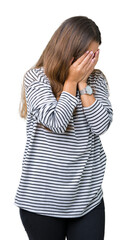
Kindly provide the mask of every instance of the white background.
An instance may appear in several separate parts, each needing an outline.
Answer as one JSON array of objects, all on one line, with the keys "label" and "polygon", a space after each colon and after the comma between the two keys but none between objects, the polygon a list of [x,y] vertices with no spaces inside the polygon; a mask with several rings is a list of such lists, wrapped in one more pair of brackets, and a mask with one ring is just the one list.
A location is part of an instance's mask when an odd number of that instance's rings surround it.
[{"label": "white background", "polygon": [[103,187],[106,215],[105,236],[105,240],[114,240],[127,239],[127,234],[126,227],[127,223],[126,219],[127,213],[127,193],[126,189],[127,177],[127,163],[126,165],[127,157],[126,151],[127,121],[127,103],[126,99],[127,89],[127,76],[126,72],[127,68],[127,29],[126,25],[127,19],[125,1],[104,1],[100,0],[92,1],[64,1],[43,1],[35,0],[18,1],[14,0],[10,1],[4,0],[0,7],[0,30],[1,34],[0,41],[0,72],[0,104],[1,122],[0,126],[1,146],[0,191],[0,205],[1,207],[0,214],[2,222],[1,225],[1,239],[6,240],[10,239],[17,240],[27,240],[28,238],[21,222],[18,208],[14,204],[14,199],[20,178],[22,161],[26,139],[26,121],[19,116],[19,105],[21,94],[21,89],[24,72],[36,63],[46,45],[54,32],[65,19],[77,15],[84,15],[94,20],[99,27],[102,34],[102,44],[100,47],[100,56],[97,68],[101,69],[107,77],[110,88],[110,99],[114,112],[113,122],[109,130],[100,137],[107,156],[107,164],[103,183]]}]

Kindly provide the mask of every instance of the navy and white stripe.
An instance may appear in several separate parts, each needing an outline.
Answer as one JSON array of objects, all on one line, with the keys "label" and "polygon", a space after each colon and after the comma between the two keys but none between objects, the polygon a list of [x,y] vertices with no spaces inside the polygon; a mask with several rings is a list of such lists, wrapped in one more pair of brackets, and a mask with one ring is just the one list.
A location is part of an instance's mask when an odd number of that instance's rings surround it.
[{"label": "navy and white stripe", "polygon": [[[96,90],[95,95],[96,100],[90,107],[83,107],[78,88],[75,96],[65,91],[62,92],[58,101],[56,99],[52,91],[49,80],[45,74],[43,67],[28,70],[25,74],[24,80],[27,105],[27,122],[26,129],[27,139],[22,164],[22,172],[15,198],[15,205],[26,210],[40,214],[49,216],[70,218],[83,216],[97,206],[100,202],[103,196],[102,184],[106,165],[106,155],[101,142],[100,137],[109,127],[113,119],[113,110],[109,98],[109,94],[105,77],[102,73],[98,72],[89,76],[88,84]],[[43,127],[45,126],[50,129],[49,131]]]}]

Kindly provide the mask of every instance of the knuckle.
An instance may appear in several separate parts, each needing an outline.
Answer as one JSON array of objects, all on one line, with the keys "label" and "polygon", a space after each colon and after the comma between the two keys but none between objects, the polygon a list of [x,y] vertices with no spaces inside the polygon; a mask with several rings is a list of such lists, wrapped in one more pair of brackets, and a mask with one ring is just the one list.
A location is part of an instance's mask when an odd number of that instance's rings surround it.
[{"label": "knuckle", "polygon": [[80,66],[77,67],[77,72],[80,72],[81,70]]}]

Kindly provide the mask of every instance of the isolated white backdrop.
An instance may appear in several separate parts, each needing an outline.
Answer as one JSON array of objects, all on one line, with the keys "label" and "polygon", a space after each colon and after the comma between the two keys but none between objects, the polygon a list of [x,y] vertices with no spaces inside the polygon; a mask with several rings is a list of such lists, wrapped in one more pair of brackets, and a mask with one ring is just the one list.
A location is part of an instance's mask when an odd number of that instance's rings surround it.
[{"label": "isolated white backdrop", "polygon": [[102,34],[102,44],[100,47],[100,55],[97,67],[101,69],[107,77],[110,88],[110,99],[113,107],[114,113],[113,123],[107,132],[101,136],[102,141],[107,157],[107,162],[103,185],[106,216],[105,235],[105,240],[112,240],[127,239],[126,225],[127,205],[126,183],[127,181],[126,166],[127,156],[126,152],[127,118],[126,114],[127,104],[126,98],[127,92],[127,76],[126,72],[127,68],[127,40],[126,25],[127,19],[125,1],[105,1],[100,0],[86,1],[82,0],[74,1],[57,1],[25,0],[27,1],[5,0],[0,4],[0,23],[1,27],[0,50],[0,64],[1,68],[0,79],[1,90],[0,95],[1,129],[0,133],[1,141],[0,196],[0,202],[1,208],[0,213],[2,222],[1,225],[1,239],[6,240],[10,239],[17,240],[27,240],[28,238],[20,220],[18,207],[14,206],[14,198],[18,186],[21,173],[22,160],[23,156],[26,139],[26,121],[20,117],[18,112],[21,93],[21,89],[24,72],[36,63],[46,45],[54,32],[65,19],[72,16],[81,15],[87,16],[95,21],[99,27]]}]

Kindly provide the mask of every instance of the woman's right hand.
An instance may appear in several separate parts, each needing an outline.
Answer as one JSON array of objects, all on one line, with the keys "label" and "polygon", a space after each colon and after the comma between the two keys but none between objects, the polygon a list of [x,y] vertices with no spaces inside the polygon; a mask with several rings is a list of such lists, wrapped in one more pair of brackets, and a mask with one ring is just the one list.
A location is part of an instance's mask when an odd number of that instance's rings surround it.
[{"label": "woman's right hand", "polygon": [[94,60],[92,59],[94,55],[94,53],[92,51],[88,51],[86,52],[71,65],[69,69],[69,74],[67,80],[68,81],[70,81],[76,83],[80,82],[81,80],[85,79],[85,77],[89,74],[87,73],[91,70],[90,69],[93,64]]}]

